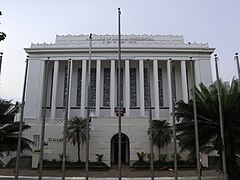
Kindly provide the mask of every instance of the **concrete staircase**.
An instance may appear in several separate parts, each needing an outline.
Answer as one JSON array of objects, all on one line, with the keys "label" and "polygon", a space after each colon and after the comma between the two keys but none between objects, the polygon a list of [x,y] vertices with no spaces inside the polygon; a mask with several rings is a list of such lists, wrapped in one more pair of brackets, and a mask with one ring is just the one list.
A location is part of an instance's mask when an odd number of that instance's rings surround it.
[{"label": "concrete staircase", "polygon": [[[20,157],[19,168],[30,169],[32,164],[32,156],[22,156]],[[12,158],[6,167],[7,168],[15,168],[16,166],[16,158]]]}]

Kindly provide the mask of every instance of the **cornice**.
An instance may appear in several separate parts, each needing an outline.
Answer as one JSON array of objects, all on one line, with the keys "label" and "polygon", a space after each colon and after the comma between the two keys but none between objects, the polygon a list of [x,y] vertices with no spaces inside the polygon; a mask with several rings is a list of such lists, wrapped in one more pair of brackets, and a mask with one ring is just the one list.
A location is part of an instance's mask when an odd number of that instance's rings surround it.
[{"label": "cornice", "polygon": [[[209,48],[207,43],[195,43],[197,42],[191,43],[185,43],[183,37],[184,36],[166,35],[122,35],[121,38],[121,44],[122,48]],[[38,44],[40,43],[35,44],[31,44],[31,49],[50,48],[48,49],[63,48],[89,48],[89,36],[87,35],[57,35],[56,38],[55,43],[49,43],[51,44],[46,43]],[[92,46],[94,48],[114,48],[114,49],[118,47],[118,36],[116,35],[97,35],[95,34],[91,37],[93,37]]]}]

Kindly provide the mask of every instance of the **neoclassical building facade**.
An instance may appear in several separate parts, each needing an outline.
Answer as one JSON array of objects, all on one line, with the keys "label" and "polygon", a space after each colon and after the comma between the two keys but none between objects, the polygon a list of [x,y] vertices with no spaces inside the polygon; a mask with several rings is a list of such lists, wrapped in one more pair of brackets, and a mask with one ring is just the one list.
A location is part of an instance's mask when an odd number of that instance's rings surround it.
[{"label": "neoclassical building facade", "polygon": [[[141,152],[149,153],[149,138],[147,134],[147,130],[149,126],[148,83],[148,75],[150,75],[151,99],[153,119],[168,119],[171,124],[172,99],[188,101],[191,98],[190,91],[192,84],[192,77],[190,69],[190,56],[194,62],[195,68],[196,84],[202,82],[208,86],[212,81],[210,57],[215,48],[209,48],[208,44],[196,43],[185,43],[182,36],[163,35],[123,35],[121,38],[121,71],[122,105],[125,109],[125,113],[122,117],[122,162],[130,164],[138,159],[136,153]],[[24,116],[24,120],[31,126],[31,130],[24,132],[27,137],[34,140],[37,146],[39,146],[41,133],[41,127],[44,93],[44,75],[47,69],[48,76],[46,111],[46,125],[44,158],[49,159],[59,159],[59,156],[62,152],[63,125],[66,105],[68,103],[69,118],[76,116],[81,117],[87,117],[87,93],[89,50],[89,35],[73,35],[57,36],[55,42],[50,44],[32,44],[30,48],[25,48],[26,53],[29,55],[29,62],[26,93],[26,100]],[[118,80],[118,36],[114,35],[93,35],[91,59],[91,79],[90,110],[92,116],[90,136],[90,161],[96,161],[96,154],[103,154],[103,161],[109,165],[117,163],[118,141],[117,137],[118,129],[118,117],[116,116],[115,109],[118,105]],[[77,155],[77,148],[70,143],[67,143],[67,154],[72,161],[76,159]],[[70,64],[70,83],[69,100],[66,99],[68,61]],[[162,153],[167,153],[170,159],[172,154],[172,144],[162,149]],[[81,159],[85,161],[85,146],[83,145],[81,149]],[[150,63],[150,74],[147,73],[147,63]],[[170,75],[171,71],[173,74],[173,81],[171,81]],[[171,86],[175,87],[173,93],[171,91]],[[48,68],[45,67],[48,60]]]}]

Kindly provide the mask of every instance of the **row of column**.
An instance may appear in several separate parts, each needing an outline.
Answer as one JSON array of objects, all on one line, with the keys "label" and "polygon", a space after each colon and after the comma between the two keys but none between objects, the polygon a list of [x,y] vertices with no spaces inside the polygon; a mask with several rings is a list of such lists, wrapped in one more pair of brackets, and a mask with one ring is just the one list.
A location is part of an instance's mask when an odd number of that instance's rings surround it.
[{"label": "row of column", "polygon": [[[56,117],[56,105],[57,93],[59,70],[59,61],[54,61],[53,86],[52,91],[51,114],[51,118],[53,121]],[[139,88],[140,116],[145,116],[144,90],[144,60],[139,60]],[[110,104],[111,116],[115,116],[115,99],[116,94],[115,89],[115,60],[111,60],[110,77]],[[125,60],[125,90],[124,88],[125,94],[125,107],[126,111],[125,116],[129,117],[130,113],[129,111],[130,109],[130,73],[129,60]],[[85,98],[87,97],[87,91],[85,87],[86,82],[87,78],[87,61],[83,59],[82,64],[82,71],[81,102],[81,116],[84,117],[85,113],[86,102]],[[95,111],[97,117],[100,113],[100,105],[101,89],[100,91],[101,83],[101,60],[97,60],[96,73],[96,104]],[[188,100],[187,74],[186,67],[186,61],[181,61],[181,72],[182,94],[182,98],[186,103]],[[153,93],[154,97],[159,97],[158,72],[158,60],[153,60],[153,86],[152,84],[153,89]],[[167,63],[168,90],[169,102],[169,112],[172,112],[172,95],[171,91],[170,60],[168,60]],[[153,104],[155,108],[155,118],[160,118],[159,109],[159,98],[154,98]],[[196,82],[198,83],[200,82],[199,65],[198,61],[195,62]],[[70,78],[70,87],[71,88],[73,67],[73,61],[71,61]],[[71,107],[71,98],[69,98],[69,112]],[[71,89],[70,91],[69,97],[71,97]],[[70,112],[69,115],[70,118]]]}]

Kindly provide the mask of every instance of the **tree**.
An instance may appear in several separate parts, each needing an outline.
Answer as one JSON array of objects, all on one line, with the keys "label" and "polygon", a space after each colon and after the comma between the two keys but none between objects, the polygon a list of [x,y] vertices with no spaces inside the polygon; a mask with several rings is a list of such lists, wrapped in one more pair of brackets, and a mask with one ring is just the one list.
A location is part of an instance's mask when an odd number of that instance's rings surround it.
[{"label": "tree", "polygon": [[78,162],[81,162],[80,157],[80,145],[82,145],[86,142],[87,134],[87,120],[81,117],[73,117],[72,119],[68,121],[67,130],[67,138],[74,146],[77,142],[78,154]]},{"label": "tree", "polygon": [[[225,141],[225,147],[226,159],[227,171],[229,178],[234,177],[240,177],[240,170],[237,164],[237,157],[240,152],[240,95],[239,84],[237,80],[232,80],[231,85],[227,82],[220,81],[221,95],[222,106],[224,123]],[[218,101],[217,86],[216,81],[207,88],[204,84],[200,84],[198,88],[196,88],[196,95],[197,117],[198,125],[199,143],[200,151],[205,152],[216,150],[221,157],[222,148],[220,128],[219,113],[219,106]],[[194,119],[193,110],[193,102],[191,99],[188,104],[183,101],[179,101],[177,104],[178,106],[176,116],[180,123],[176,125],[176,128],[178,133],[179,144],[182,150],[188,150],[191,152],[195,151]]]},{"label": "tree", "polygon": [[[4,153],[9,153],[17,150],[18,139],[19,131],[19,123],[18,121],[14,122],[14,118],[17,113],[18,113],[20,105],[18,103],[14,104],[10,101],[5,101],[7,100],[0,99],[0,156]],[[26,138],[22,137],[21,142],[21,151],[26,150],[31,150],[31,147],[32,141]],[[23,131],[28,129],[31,127],[29,126],[24,123],[23,126]]]},{"label": "tree", "polygon": [[[6,34],[4,32],[0,32],[0,41],[4,40],[6,38]],[[1,17],[2,13],[0,10],[0,15]]]},{"label": "tree", "polygon": [[[170,125],[167,121],[168,120],[154,120],[152,121],[153,137],[153,144],[157,146],[159,151],[159,162],[160,160],[160,149],[165,146],[169,144],[171,142],[172,136],[172,129]],[[150,129],[148,129],[148,136],[150,133]]]}]

